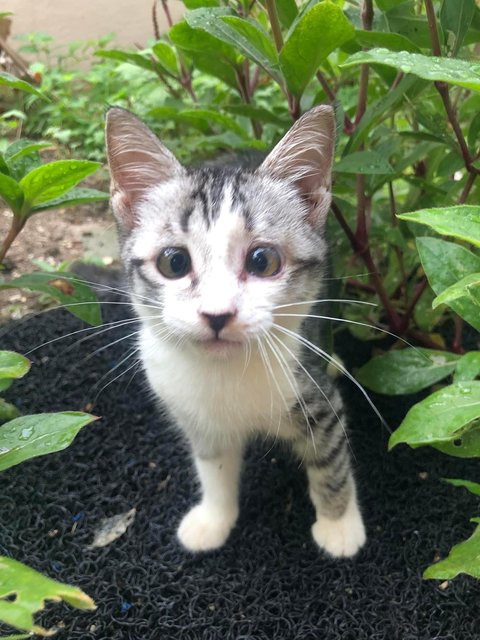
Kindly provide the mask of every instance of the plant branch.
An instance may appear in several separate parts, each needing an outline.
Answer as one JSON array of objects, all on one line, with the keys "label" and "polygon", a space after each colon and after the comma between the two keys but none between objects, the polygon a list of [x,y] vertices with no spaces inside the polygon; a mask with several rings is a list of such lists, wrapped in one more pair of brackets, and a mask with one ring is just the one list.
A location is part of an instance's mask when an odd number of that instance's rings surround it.
[{"label": "plant branch", "polygon": [[428,282],[426,276],[423,276],[421,280],[417,285],[414,292],[412,299],[405,312],[402,318],[403,331],[406,331],[415,310],[417,304],[420,298],[423,294],[427,287]]},{"label": "plant branch", "polygon": [[23,220],[16,216],[13,216],[10,228],[2,243],[0,247],[0,264],[3,263],[5,257],[11,246],[16,238],[22,230],[27,219],[23,219]]},{"label": "plant branch", "polygon": [[[359,123],[366,110],[368,90],[369,72],[369,65],[365,64],[361,65],[360,76],[359,90],[355,120],[356,125]],[[364,30],[371,31],[373,20],[373,5],[372,0],[364,0],[362,11],[362,24]]]},{"label": "plant branch", "polygon": [[266,6],[269,19],[275,44],[278,52],[280,52],[283,46],[283,38],[280,24],[276,7],[276,3],[275,0],[266,0]]},{"label": "plant branch", "polygon": [[428,24],[432,46],[432,53],[436,56],[440,57],[442,54],[437,25],[435,12],[432,0],[424,0],[427,17]]},{"label": "plant branch", "polygon": [[458,201],[458,204],[464,204],[466,201],[469,195],[474,183],[477,176],[477,173],[471,172],[473,173],[469,173],[468,178],[463,189]]}]

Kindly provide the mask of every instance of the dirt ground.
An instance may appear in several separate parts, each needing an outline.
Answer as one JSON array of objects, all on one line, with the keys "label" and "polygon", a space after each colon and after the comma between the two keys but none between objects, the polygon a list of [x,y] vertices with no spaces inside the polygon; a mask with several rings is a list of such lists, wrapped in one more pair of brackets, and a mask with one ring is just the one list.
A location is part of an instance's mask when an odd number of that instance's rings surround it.
[{"label": "dirt ground", "polygon": [[[111,265],[118,262],[118,249],[115,224],[106,202],[44,212],[31,217],[8,253],[5,262],[6,269],[0,273],[0,277],[8,281],[23,274],[44,269],[41,265],[35,264],[35,260],[45,262],[53,267],[60,265],[64,261],[72,262],[83,259],[105,265]],[[15,289],[0,291],[0,323],[10,319],[17,319],[33,311],[57,304],[46,296]],[[0,239],[4,237],[10,225],[11,215],[9,210],[1,209],[0,214]],[[108,191],[108,184],[96,185],[100,189]]]}]

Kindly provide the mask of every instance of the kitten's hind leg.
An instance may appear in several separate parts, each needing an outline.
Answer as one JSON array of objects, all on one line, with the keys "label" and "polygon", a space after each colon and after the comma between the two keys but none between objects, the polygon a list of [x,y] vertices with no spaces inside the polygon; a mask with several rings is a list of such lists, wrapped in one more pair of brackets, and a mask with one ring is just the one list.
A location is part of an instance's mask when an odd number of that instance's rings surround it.
[{"label": "kitten's hind leg", "polygon": [[202,490],[202,498],[199,504],[192,508],[183,518],[178,529],[178,537],[181,543],[190,551],[208,551],[222,546],[227,539],[238,517],[238,489],[243,450],[239,447],[218,454],[213,457],[207,457],[200,455],[195,455],[195,463]]},{"label": "kitten's hind leg", "polygon": [[[309,483],[309,493],[316,511],[316,521],[312,527],[312,534],[316,543],[329,554],[335,557],[351,557],[364,545],[366,538],[364,524],[357,504],[355,483],[353,478],[347,440],[342,424],[332,411],[327,411],[324,405],[310,420],[310,429],[306,432],[305,420],[302,415],[299,421],[303,419],[302,434],[294,440],[293,445],[296,452],[305,464]],[[341,419],[343,411],[339,394],[335,389],[332,403]]]}]

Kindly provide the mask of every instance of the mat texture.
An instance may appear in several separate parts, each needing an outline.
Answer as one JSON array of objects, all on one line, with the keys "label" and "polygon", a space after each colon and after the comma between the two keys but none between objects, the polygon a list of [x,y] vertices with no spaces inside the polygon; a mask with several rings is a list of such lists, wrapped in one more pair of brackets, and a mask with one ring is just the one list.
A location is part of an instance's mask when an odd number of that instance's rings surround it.
[{"label": "mat texture", "polygon": [[[463,575],[440,588],[440,582],[420,579],[425,567],[474,530],[468,518],[480,515],[478,501],[464,490],[442,483],[440,477],[479,479],[478,462],[454,460],[433,451],[398,448],[391,453],[386,452],[387,433],[351,383],[342,383],[349,410],[358,489],[368,532],[368,544],[353,560],[335,561],[322,554],[311,540],[310,527],[315,515],[307,497],[304,473],[283,449],[256,442],[249,449],[243,475],[240,519],[225,547],[214,553],[191,555],[178,545],[175,534],[177,524],[197,494],[189,456],[179,436],[160,419],[141,372],[134,368],[112,381],[134,363],[133,357],[122,362],[132,347],[131,338],[94,353],[105,345],[133,332],[132,324],[74,345],[88,331],[38,349],[29,356],[34,361],[30,374],[10,391],[24,412],[89,409],[103,419],[85,428],[68,450],[24,463],[0,475],[0,553],[9,554],[56,579],[81,586],[99,604],[96,612],[79,612],[64,605],[51,606],[41,619],[44,624],[63,624],[57,640],[236,639],[354,640],[401,639],[472,640],[480,637],[480,583]],[[37,345],[81,328],[81,324],[64,311],[52,311],[13,325],[0,341],[1,347],[26,352]],[[102,549],[89,548],[101,520],[136,507],[136,518],[123,536]],[[397,425],[413,399],[376,398],[378,406],[391,426]],[[368,358],[366,349],[341,332],[336,346],[351,368]],[[104,305],[105,322],[132,315],[127,305]]]}]

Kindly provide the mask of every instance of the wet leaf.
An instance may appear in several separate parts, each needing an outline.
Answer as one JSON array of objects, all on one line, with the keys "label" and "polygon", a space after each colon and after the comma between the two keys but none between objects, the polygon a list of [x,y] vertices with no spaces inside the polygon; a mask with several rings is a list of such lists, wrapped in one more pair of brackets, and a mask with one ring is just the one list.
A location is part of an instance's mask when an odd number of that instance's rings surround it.
[{"label": "wet leaf", "polygon": [[471,456],[480,455],[480,447],[479,430],[476,422],[480,417],[480,381],[469,381],[456,383],[440,389],[412,407],[399,427],[390,437],[389,449],[400,443],[406,443],[413,447],[444,444],[457,440],[456,444],[451,444],[450,448],[458,451],[459,455],[468,453],[468,446],[461,451],[463,443],[458,441],[466,438],[471,428],[473,435],[469,440]]},{"label": "wet leaf", "polygon": [[[447,558],[427,568],[422,576],[426,579],[451,579],[461,573],[467,574],[480,579],[480,526],[477,526],[472,536],[463,542],[454,546],[451,550]],[[478,522],[478,519],[473,520]]]},{"label": "wet leaf", "polygon": [[322,62],[333,51],[347,41],[354,37],[355,31],[340,7],[330,2],[320,2],[306,9],[293,23],[280,54],[280,64],[289,89],[296,95],[300,96]]},{"label": "wet leaf", "polygon": [[[465,248],[452,242],[430,237],[416,238],[417,249],[430,285],[434,291],[438,295],[463,278],[473,273],[480,272],[480,258]],[[476,329],[480,331],[480,316],[477,305],[465,297],[450,302],[449,306]]]},{"label": "wet leaf", "polygon": [[73,440],[81,428],[97,419],[95,416],[80,412],[63,412],[55,413],[34,414],[20,417],[10,421],[0,427],[0,472],[29,459],[65,449]]},{"label": "wet leaf", "polygon": [[340,66],[347,67],[363,64],[378,64],[391,67],[399,70],[406,74],[413,74],[426,80],[433,81],[441,81],[458,86],[464,87],[476,91],[480,91],[480,63],[452,58],[442,58],[404,51],[394,52],[384,48],[375,48],[368,51],[355,53]]},{"label": "wet leaf", "polygon": [[27,200],[32,207],[60,197],[66,193],[86,177],[96,171],[100,167],[100,163],[90,161],[68,160],[59,160],[38,167],[34,169],[21,179],[19,184],[24,193],[25,200]]},{"label": "wet leaf", "polygon": [[109,194],[95,189],[80,187],[74,187],[65,194],[64,195],[31,208],[31,214],[38,213],[43,211],[74,206],[80,204],[84,204],[105,201],[109,200]]},{"label": "wet leaf", "polygon": [[460,356],[443,351],[419,348],[406,348],[399,351],[393,351],[373,358],[356,372],[356,377],[358,381],[369,389],[376,392],[391,395],[399,395],[417,392],[428,387],[449,375],[454,371]]},{"label": "wet leaf", "polygon": [[0,379],[17,379],[23,377],[29,371],[31,364],[29,360],[23,356],[13,351],[0,351]]},{"label": "wet leaf", "polygon": [[401,214],[396,217],[409,222],[413,222],[426,225],[432,228],[439,233],[461,239],[480,247],[480,207],[467,205],[460,205],[441,208],[422,209],[414,212]]},{"label": "wet leaf", "polygon": [[[54,633],[36,625],[33,617],[35,613],[44,609],[46,601],[64,601],[77,608],[87,610],[94,610],[96,606],[92,599],[78,588],[55,581],[10,558],[0,556],[0,620],[13,627],[18,629],[32,632],[42,636],[48,636]],[[7,600],[7,596],[16,596]]]},{"label": "wet leaf", "polygon": [[340,173],[380,174],[389,174],[396,173],[385,157],[373,151],[362,151],[352,153],[343,157],[334,167],[334,171]]}]

